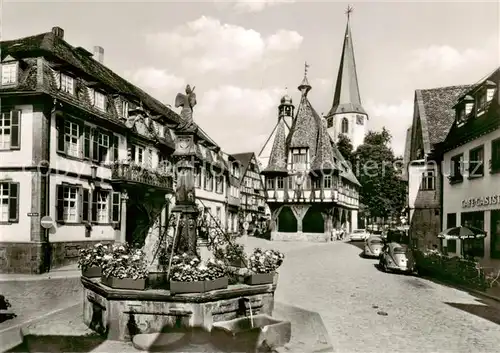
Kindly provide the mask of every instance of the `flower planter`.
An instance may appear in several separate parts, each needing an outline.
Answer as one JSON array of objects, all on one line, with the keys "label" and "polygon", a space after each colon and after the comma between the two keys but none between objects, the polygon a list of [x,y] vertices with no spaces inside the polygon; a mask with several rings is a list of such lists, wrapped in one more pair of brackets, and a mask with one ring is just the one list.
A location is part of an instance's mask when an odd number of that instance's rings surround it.
[{"label": "flower planter", "polygon": [[92,267],[87,268],[84,270],[82,270],[82,276],[89,278],[101,277],[102,274],[101,269],[101,268],[96,266],[92,266]]},{"label": "flower planter", "polygon": [[227,277],[224,277],[213,280],[203,282],[205,283],[205,291],[209,291],[227,288],[228,286],[228,279]]},{"label": "flower planter", "polygon": [[183,282],[175,281],[170,281],[170,292],[173,294],[198,293],[201,293],[214,290],[228,288],[228,277],[223,277],[214,280],[204,281]]},{"label": "flower planter", "polygon": [[238,259],[231,260],[229,263],[230,266],[240,268],[245,268],[246,266],[246,265],[243,260],[238,258]]},{"label": "flower planter", "polygon": [[268,284],[272,284],[274,279],[274,272],[272,273],[254,273],[247,277],[246,282],[247,284],[252,285]]},{"label": "flower planter", "polygon": [[109,287],[117,289],[143,290],[145,289],[146,283],[146,279],[140,279],[124,278],[122,279],[110,276],[111,277],[107,277],[101,276],[101,283]]},{"label": "flower planter", "polygon": [[177,281],[172,281],[171,279],[170,284],[170,290],[171,294],[175,294],[196,293],[201,293],[205,291],[205,282],[203,281],[181,282]]}]

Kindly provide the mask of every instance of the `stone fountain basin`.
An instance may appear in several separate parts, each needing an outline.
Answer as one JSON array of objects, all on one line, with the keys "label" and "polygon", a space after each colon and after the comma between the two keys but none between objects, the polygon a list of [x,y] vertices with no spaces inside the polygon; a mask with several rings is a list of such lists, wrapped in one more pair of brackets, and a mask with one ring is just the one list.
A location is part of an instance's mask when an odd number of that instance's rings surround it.
[{"label": "stone fountain basin", "polygon": [[279,320],[264,314],[253,315],[253,325],[250,317],[244,317],[231,320],[213,323],[211,332],[212,338],[212,343],[216,346],[223,349],[228,352],[240,351],[249,352],[254,352],[262,348],[275,348],[283,346],[289,342],[291,338],[291,322]]}]

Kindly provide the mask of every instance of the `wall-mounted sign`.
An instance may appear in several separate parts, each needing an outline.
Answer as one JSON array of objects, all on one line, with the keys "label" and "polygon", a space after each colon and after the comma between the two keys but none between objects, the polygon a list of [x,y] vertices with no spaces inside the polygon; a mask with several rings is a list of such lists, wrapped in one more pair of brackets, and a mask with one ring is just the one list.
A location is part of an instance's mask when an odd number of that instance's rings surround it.
[{"label": "wall-mounted sign", "polygon": [[500,204],[500,195],[493,195],[489,196],[481,197],[470,198],[463,200],[462,201],[462,207],[465,208],[469,208],[483,206],[493,205]]},{"label": "wall-mounted sign", "polygon": [[27,213],[27,216],[30,217],[38,217],[39,215],[39,213],[38,213],[30,212],[32,213]]}]

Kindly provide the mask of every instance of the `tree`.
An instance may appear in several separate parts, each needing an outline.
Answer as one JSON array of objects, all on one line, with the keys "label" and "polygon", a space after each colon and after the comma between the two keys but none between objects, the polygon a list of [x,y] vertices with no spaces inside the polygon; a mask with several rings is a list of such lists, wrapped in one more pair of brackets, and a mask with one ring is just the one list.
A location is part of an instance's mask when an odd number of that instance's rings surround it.
[{"label": "tree", "polygon": [[401,162],[400,158],[395,157],[390,145],[392,137],[388,130],[384,127],[381,132],[369,131],[364,140],[364,143],[358,147],[353,156],[356,161],[355,166],[355,173],[361,185],[360,196],[360,202],[364,204],[372,217],[380,217],[385,219],[391,216],[399,216],[405,204],[406,196],[406,188],[405,183],[401,178]]},{"label": "tree", "polygon": [[339,151],[347,162],[351,163],[351,165],[354,165],[354,154],[353,145],[349,138],[344,134],[339,134],[338,140],[336,145]]}]

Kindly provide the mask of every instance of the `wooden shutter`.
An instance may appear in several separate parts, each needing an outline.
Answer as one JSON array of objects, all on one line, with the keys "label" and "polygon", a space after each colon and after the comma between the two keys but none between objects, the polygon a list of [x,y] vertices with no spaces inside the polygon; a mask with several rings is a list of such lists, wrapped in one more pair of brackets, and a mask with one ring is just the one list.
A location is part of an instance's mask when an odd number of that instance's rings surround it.
[{"label": "wooden shutter", "polygon": [[98,148],[98,130],[96,129],[92,129],[91,138],[92,136],[92,160],[96,161],[99,159]]},{"label": "wooden shutter", "polygon": [[111,161],[116,162],[119,160],[119,137],[113,134],[111,135],[112,141],[111,139],[112,145],[112,157]]},{"label": "wooden shutter", "polygon": [[82,221],[89,221],[90,201],[90,193],[89,189],[83,189],[82,212]]},{"label": "wooden shutter", "polygon": [[57,140],[57,152],[64,153],[66,153],[65,132],[65,126],[64,118],[60,117],[56,117]]},{"label": "wooden shutter", "polygon": [[56,221],[64,221],[64,186],[62,185],[57,185],[56,188],[56,201],[57,199],[56,206]]},{"label": "wooden shutter", "polygon": [[98,194],[98,190],[94,190],[92,194],[92,198],[91,217],[91,221],[93,222],[97,222],[97,206]]},{"label": "wooden shutter", "polygon": [[9,201],[8,205],[9,209],[8,221],[11,222],[16,222],[16,224],[19,220],[19,183],[12,182],[10,183],[9,184]]},{"label": "wooden shutter", "polygon": [[83,151],[84,149],[84,158],[86,158],[90,159],[91,157],[91,152],[92,148],[91,143],[91,135],[92,131],[91,127],[87,126],[84,126],[84,132],[83,134],[84,138],[83,147],[84,145]]},{"label": "wooden shutter", "polygon": [[20,149],[21,139],[21,131],[20,127],[21,119],[21,111],[19,110],[15,110],[11,111],[11,149]]},{"label": "wooden shutter", "polygon": [[83,187],[79,186],[81,187],[78,187],[78,194],[77,205],[77,209],[78,221],[81,222],[83,221]]},{"label": "wooden shutter", "polygon": [[121,209],[120,204],[121,200],[119,192],[112,192],[111,197],[111,208],[110,220],[113,222],[120,222],[120,215]]}]

